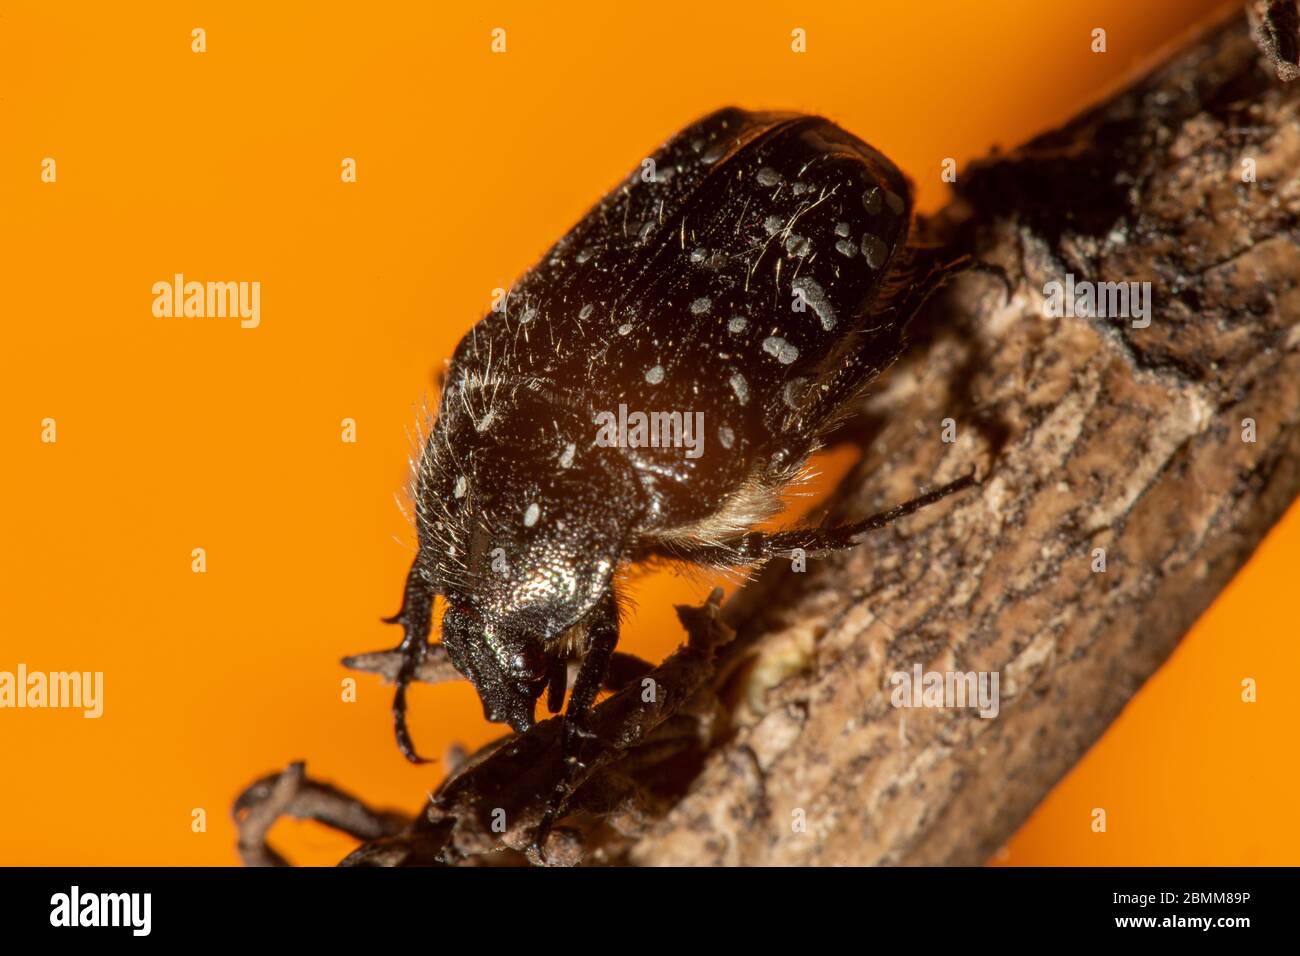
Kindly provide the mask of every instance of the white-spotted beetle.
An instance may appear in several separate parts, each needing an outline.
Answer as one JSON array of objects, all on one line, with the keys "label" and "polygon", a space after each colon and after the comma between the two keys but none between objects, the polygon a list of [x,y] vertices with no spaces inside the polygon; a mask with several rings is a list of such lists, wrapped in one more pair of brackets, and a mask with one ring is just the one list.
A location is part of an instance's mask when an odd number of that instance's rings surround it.
[{"label": "white-spotted beetle", "polygon": [[[565,716],[564,754],[576,760],[585,717],[604,681],[618,638],[617,574],[629,564],[658,557],[712,566],[746,565],[801,548],[807,554],[851,547],[870,531],[972,483],[969,475],[888,511],[847,526],[762,533],[750,528],[779,511],[779,495],[863,388],[899,356],[906,324],[944,269],[921,269],[907,242],[912,204],[910,182],[883,154],[821,117],[728,109],[711,114],[677,134],[584,217],[461,341],[448,368],[435,422],[417,464],[414,489],[419,545],[395,622],[404,628],[394,710],[398,744],[408,759],[419,762],[405,724],[405,690],[427,649],[434,597],[445,596],[442,643],[453,664],[477,689],[487,718],[527,732],[543,691],[553,713],[564,704],[570,661],[580,662]],[[668,435],[620,431],[618,442],[601,441],[601,422],[639,412],[663,426]],[[680,440],[701,412],[703,428],[691,455]]]}]

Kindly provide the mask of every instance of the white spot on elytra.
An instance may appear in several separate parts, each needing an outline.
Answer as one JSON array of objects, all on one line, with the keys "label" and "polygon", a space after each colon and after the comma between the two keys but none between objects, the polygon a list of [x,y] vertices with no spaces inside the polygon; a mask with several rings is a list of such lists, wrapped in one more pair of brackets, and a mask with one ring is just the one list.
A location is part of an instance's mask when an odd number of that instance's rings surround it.
[{"label": "white spot on elytra", "polygon": [[843,255],[850,258],[854,256],[856,252],[856,247],[852,242],[846,239],[838,239],[835,244],[836,250]]},{"label": "white spot on elytra", "polygon": [[799,410],[801,401],[807,390],[808,378],[800,377],[788,381],[783,390],[783,400],[786,405],[793,410]]},{"label": "white spot on elytra", "polygon": [[564,469],[569,468],[573,463],[577,446],[573,443],[568,443],[565,448],[559,459],[559,466]]},{"label": "white spot on elytra", "polygon": [[476,432],[482,433],[487,430],[492,424],[495,418],[495,410],[489,410],[475,425]]},{"label": "white spot on elytra", "polygon": [[466,494],[467,488],[467,479],[463,476],[459,476],[454,488],[453,494],[456,499],[460,499]]},{"label": "white spot on elytra", "polygon": [[770,187],[778,185],[782,180],[781,175],[774,169],[770,167],[763,167],[758,172],[756,177],[759,184],[766,187]]},{"label": "white spot on elytra", "polygon": [[702,315],[707,313],[712,307],[712,300],[708,297],[700,297],[693,301],[690,306],[690,310],[693,315]]},{"label": "white spot on elytra", "polygon": [[710,165],[716,162],[725,154],[726,148],[725,143],[714,143],[701,157],[701,162],[707,165]]},{"label": "white spot on elytra", "polygon": [[797,358],[800,351],[781,337],[772,336],[765,339],[762,344],[763,350],[774,357],[782,364],[792,364]]},{"label": "white spot on elytra", "polygon": [[659,384],[664,379],[664,371],[661,365],[656,365],[645,372],[645,380],[652,385]]},{"label": "white spot on elytra", "polygon": [[749,389],[747,381],[741,373],[737,372],[731,375],[730,380],[730,384],[739,402],[743,405],[747,403],[749,396]]},{"label": "white spot on elytra", "polygon": [[537,503],[532,503],[527,508],[524,515],[523,522],[525,527],[531,527],[536,524],[540,515],[540,509]]},{"label": "white spot on elytra", "polygon": [[787,254],[799,257],[806,257],[811,251],[811,244],[807,238],[793,234],[791,234],[787,237],[784,247]]},{"label": "white spot on elytra", "polygon": [[620,325],[617,332],[621,335],[625,335],[629,334],[632,330],[633,326],[629,323],[625,323]]},{"label": "white spot on elytra", "polygon": [[718,435],[720,443],[727,449],[733,448],[734,442],[734,432],[729,427],[723,426],[719,429]]},{"label": "white spot on elytra", "polygon": [[823,329],[828,331],[834,328],[836,321],[836,314],[821,285],[814,279],[808,276],[800,276],[793,280],[792,287],[813,310],[817,315],[822,325]]},{"label": "white spot on elytra", "polygon": [[836,224],[835,229],[835,234],[838,236],[848,238],[851,234],[851,228],[848,222],[841,221]]},{"label": "white spot on elytra", "polygon": [[594,306],[590,304],[585,304],[579,313],[579,319],[584,320],[590,316],[594,310]]},{"label": "white spot on elytra", "polygon": [[782,219],[775,215],[770,215],[765,219],[763,224],[765,232],[770,236],[780,232],[784,227],[784,223]]},{"label": "white spot on elytra", "polygon": [[861,241],[861,247],[862,253],[869,266],[877,270],[884,264],[888,251],[884,243],[877,237],[868,233],[864,235]]},{"label": "white spot on elytra", "polygon": [[746,319],[742,317],[732,317],[728,323],[728,331],[734,334],[738,334],[744,331],[748,324]]}]

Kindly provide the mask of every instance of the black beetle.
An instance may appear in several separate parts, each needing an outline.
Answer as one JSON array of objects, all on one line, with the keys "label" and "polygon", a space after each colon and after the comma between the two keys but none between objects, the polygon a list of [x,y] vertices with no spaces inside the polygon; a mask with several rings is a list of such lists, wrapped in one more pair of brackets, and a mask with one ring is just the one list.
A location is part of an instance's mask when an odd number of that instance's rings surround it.
[{"label": "black beetle", "polygon": [[862,534],[972,483],[970,475],[888,511],[848,526],[761,533],[749,529],[778,511],[779,494],[865,386],[899,356],[905,325],[944,269],[921,270],[908,242],[911,184],[883,154],[821,117],[726,109],[711,114],[676,135],[595,207],[460,341],[447,371],[435,424],[417,463],[414,491],[419,545],[395,622],[404,627],[394,712],[399,748],[417,762],[405,723],[405,690],[426,650],[434,596],[445,596],[442,642],[453,664],[478,690],[486,717],[522,732],[532,727],[536,700],[547,690],[551,713],[563,706],[570,660],[580,662],[565,716],[565,755],[575,759],[586,715],[602,685],[618,638],[617,573],[631,563],[660,557],[713,566],[748,565],[798,548],[810,554],[854,546]]}]

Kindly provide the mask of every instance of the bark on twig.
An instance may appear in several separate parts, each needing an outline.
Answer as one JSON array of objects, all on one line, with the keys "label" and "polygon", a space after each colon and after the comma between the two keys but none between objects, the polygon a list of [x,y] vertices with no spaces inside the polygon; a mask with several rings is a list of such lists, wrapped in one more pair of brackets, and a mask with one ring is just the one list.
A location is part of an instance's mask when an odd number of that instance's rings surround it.
[{"label": "bark on twig", "polygon": [[[983,484],[890,527],[851,553],[810,564],[805,574],[774,565],[718,612],[685,612],[691,643],[596,709],[601,743],[548,847],[549,861],[709,864],[980,864],[1001,845],[1166,657],[1300,490],[1300,84],[1277,82],[1279,40],[1263,59],[1244,16],[1209,35],[1136,86],[1060,130],[962,173],[956,201],[926,228],[949,249],[1004,268],[1013,294],[985,274],[965,276],[916,321],[908,353],[869,402],[860,425],[868,450],[828,507],[831,521],[867,514],[978,466]],[[492,744],[457,768],[406,833],[361,848],[350,863],[523,863],[523,850],[559,775],[556,725],[544,721],[532,733]],[[1000,712],[991,720],[957,709],[895,709],[889,676],[919,664],[924,671],[991,671],[1000,675]],[[1076,282],[1150,282],[1151,320],[1044,318],[1046,284]],[[956,443],[938,440],[946,417],[956,423]],[[446,677],[433,661],[421,679]]]},{"label": "bark on twig", "polygon": [[1300,77],[1300,0],[1251,0],[1247,5],[1247,12],[1255,40],[1273,65],[1279,79],[1287,83]]},{"label": "bark on twig", "polygon": [[316,821],[361,840],[371,841],[401,833],[410,825],[410,820],[403,815],[388,811],[373,811],[356,798],[330,785],[310,780],[305,775],[305,764],[301,761],[290,764],[285,771],[259,779],[244,790],[235,801],[233,812],[239,834],[238,847],[241,859],[246,866],[285,866],[290,865],[267,841],[270,829],[279,818],[285,816]]}]

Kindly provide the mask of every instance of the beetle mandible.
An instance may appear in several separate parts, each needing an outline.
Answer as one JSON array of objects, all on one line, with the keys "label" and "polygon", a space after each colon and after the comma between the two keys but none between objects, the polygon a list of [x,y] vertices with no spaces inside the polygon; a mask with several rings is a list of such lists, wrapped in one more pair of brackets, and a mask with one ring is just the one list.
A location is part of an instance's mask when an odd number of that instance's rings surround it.
[{"label": "beetle mandible", "polygon": [[[487,718],[527,732],[543,692],[553,713],[563,707],[571,660],[578,666],[564,717],[564,753],[573,761],[618,640],[617,574],[631,564],[659,557],[720,568],[751,564],[799,549],[811,555],[854,546],[868,532],[974,482],[971,474],[878,515],[844,526],[757,532],[753,525],[779,512],[780,494],[864,387],[900,355],[906,324],[946,269],[923,269],[907,243],[912,203],[910,181],[881,153],[822,117],[727,108],[701,119],[672,138],[569,231],[460,342],[448,367],[434,425],[416,463],[413,494],[419,543],[396,622],[404,628],[393,710],[398,744],[408,759],[419,761],[405,724],[406,688],[427,651],[434,596],[446,599],[440,639],[452,663],[477,689]],[[655,416],[668,435],[637,432],[602,441],[601,426],[621,411]]]}]

